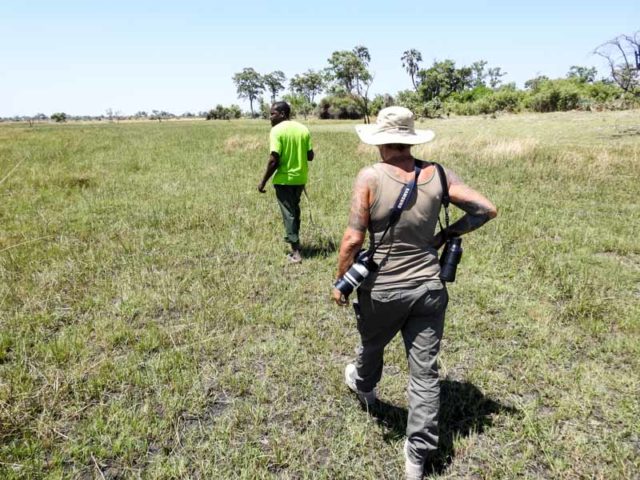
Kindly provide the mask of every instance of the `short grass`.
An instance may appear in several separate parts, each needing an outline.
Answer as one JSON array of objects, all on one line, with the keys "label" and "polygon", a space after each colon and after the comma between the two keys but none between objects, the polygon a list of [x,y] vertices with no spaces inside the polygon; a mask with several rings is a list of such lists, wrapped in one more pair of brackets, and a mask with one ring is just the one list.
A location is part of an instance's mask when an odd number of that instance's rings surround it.
[{"label": "short grass", "polygon": [[[351,311],[330,305],[328,297],[336,262],[336,246],[345,227],[351,184],[358,169],[377,160],[376,150],[359,144],[351,123],[309,122],[317,154],[303,207],[303,240],[307,259],[300,265],[286,265],[281,223],[273,192],[262,195],[255,190],[267,160],[268,123],[259,121],[187,122],[0,126],[0,478],[19,478],[396,479],[403,471],[402,445],[406,418],[406,364],[399,340],[388,346],[385,374],[379,388],[382,406],[372,413],[361,409],[342,383],[343,366],[352,358],[357,336]],[[442,450],[434,478],[639,479],[640,445],[640,111],[609,113],[577,113],[445,119],[424,124],[438,131],[437,141],[416,149],[417,156],[441,161],[497,203],[500,217],[464,240],[465,252],[456,283],[450,286],[451,299],[441,357],[442,395]]]}]

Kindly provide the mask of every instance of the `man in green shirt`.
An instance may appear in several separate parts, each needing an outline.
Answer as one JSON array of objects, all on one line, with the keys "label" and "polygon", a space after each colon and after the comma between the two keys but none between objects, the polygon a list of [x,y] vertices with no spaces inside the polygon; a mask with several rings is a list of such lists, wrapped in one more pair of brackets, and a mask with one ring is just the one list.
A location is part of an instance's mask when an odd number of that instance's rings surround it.
[{"label": "man in green shirt", "polygon": [[291,245],[291,252],[287,254],[288,260],[294,263],[298,263],[302,260],[299,237],[300,217],[300,198],[307,180],[308,162],[313,160],[314,156],[309,130],[303,125],[295,121],[290,120],[290,106],[285,102],[275,102],[271,108],[270,117],[272,128],[270,134],[270,154],[265,173],[258,187],[258,192],[265,193],[265,186],[268,180],[274,175],[273,182],[277,198],[282,214],[286,234],[285,241]]}]

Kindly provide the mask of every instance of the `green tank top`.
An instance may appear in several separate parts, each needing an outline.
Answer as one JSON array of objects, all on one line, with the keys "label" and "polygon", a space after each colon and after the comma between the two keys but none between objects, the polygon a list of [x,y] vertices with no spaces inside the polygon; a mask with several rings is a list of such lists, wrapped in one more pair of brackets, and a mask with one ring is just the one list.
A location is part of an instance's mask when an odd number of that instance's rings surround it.
[{"label": "green tank top", "polygon": [[[387,233],[381,245],[377,248],[374,259],[379,266],[378,271],[370,274],[360,287],[365,290],[386,291],[400,289],[414,288],[428,282],[431,289],[444,288],[439,278],[440,269],[436,250],[432,245],[441,204],[442,189],[437,169],[433,168],[433,174],[427,179],[418,181],[416,192],[401,215],[399,220]],[[404,185],[404,181],[386,170],[382,163],[373,165],[378,181],[378,186],[376,196],[370,208],[369,237],[377,245],[388,223],[390,213]]]}]

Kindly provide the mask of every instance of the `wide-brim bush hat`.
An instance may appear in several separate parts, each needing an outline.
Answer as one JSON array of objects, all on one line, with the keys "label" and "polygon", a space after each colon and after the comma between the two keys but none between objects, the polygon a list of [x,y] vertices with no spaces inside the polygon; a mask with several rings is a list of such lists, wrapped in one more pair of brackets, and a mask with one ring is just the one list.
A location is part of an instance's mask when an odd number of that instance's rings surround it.
[{"label": "wide-brim bush hat", "polygon": [[423,130],[415,129],[414,124],[414,115],[409,109],[398,106],[392,106],[380,110],[375,124],[362,124],[355,127],[357,133],[363,143],[373,145],[396,144],[416,145],[429,142],[435,137],[435,133],[431,130]]}]

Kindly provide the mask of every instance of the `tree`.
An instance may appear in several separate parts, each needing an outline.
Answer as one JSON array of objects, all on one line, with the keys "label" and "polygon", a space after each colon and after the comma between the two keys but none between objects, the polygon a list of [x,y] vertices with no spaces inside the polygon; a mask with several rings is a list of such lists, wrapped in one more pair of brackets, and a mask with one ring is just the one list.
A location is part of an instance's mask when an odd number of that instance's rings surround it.
[{"label": "tree", "polygon": [[67,118],[67,114],[63,112],[56,112],[49,117],[57,123],[66,122]]},{"label": "tree", "polygon": [[236,86],[238,97],[242,99],[244,98],[248,99],[250,103],[251,117],[254,118],[255,116],[253,108],[253,103],[265,89],[263,77],[252,68],[244,68],[242,72],[234,74],[233,81]]},{"label": "tree", "polygon": [[381,109],[395,105],[395,100],[390,94],[386,93],[383,95],[379,94],[375,96],[371,102],[371,112],[373,115],[377,115]]},{"label": "tree", "polygon": [[263,81],[266,88],[271,94],[271,102],[275,103],[278,92],[279,92],[285,89],[284,81],[286,81],[286,77],[283,72],[278,70],[270,73],[263,76]]},{"label": "tree", "polygon": [[472,87],[479,87],[485,85],[485,79],[487,75],[485,68],[488,62],[484,60],[478,60],[480,61],[473,62],[471,66],[472,74]]},{"label": "tree", "polygon": [[441,61],[434,61],[433,65],[428,69],[418,71],[421,81],[419,87],[419,92],[425,101],[430,101],[437,98],[443,100],[447,98],[452,94],[456,92],[461,92],[472,85],[472,69],[469,67],[464,67],[457,69],[453,60],[448,59]]},{"label": "tree", "polygon": [[314,104],[315,96],[321,93],[325,86],[325,79],[322,74],[311,69],[308,70],[308,71],[302,74],[297,74],[290,80],[289,87],[292,93],[296,95],[302,95],[310,105]]},{"label": "tree", "polygon": [[174,118],[176,116],[175,115],[169,112],[162,110],[160,111],[156,110],[152,110],[152,112],[150,116],[149,115],[149,119],[154,120],[158,120],[159,124],[164,119]]},{"label": "tree", "polygon": [[352,51],[334,51],[328,60],[329,64],[327,72],[338,88],[344,94],[351,96],[361,105],[362,113],[365,123],[369,123],[368,100],[368,91],[373,79],[373,75],[369,72],[368,67],[370,60],[370,55],[368,49],[363,46],[356,46]]},{"label": "tree", "polygon": [[597,70],[595,67],[571,66],[569,71],[567,74],[567,78],[574,79],[581,83],[594,83],[597,74]]},{"label": "tree", "polygon": [[634,94],[634,96],[640,96],[640,31],[637,31],[630,35],[621,35],[601,45],[595,49],[593,53],[606,59],[609,66],[611,77],[616,84],[626,92]]},{"label": "tree", "polygon": [[539,76],[528,80],[524,83],[524,87],[525,89],[529,89],[533,91],[536,91],[540,89],[541,85],[550,80],[549,77],[542,75]]},{"label": "tree", "polygon": [[309,101],[306,96],[300,93],[292,93],[283,95],[283,100],[287,102],[291,107],[292,111],[292,115],[302,114],[306,120],[308,114],[312,111],[313,105]]},{"label": "tree", "polygon": [[508,74],[506,72],[502,72],[500,67],[496,67],[492,68],[488,68],[487,75],[489,78],[489,86],[494,89],[497,88],[502,81],[500,78]]},{"label": "tree", "polygon": [[416,75],[419,70],[419,63],[422,62],[422,55],[418,50],[414,49],[404,51],[401,59],[402,63],[402,67],[409,73],[414,89],[417,90]]}]

